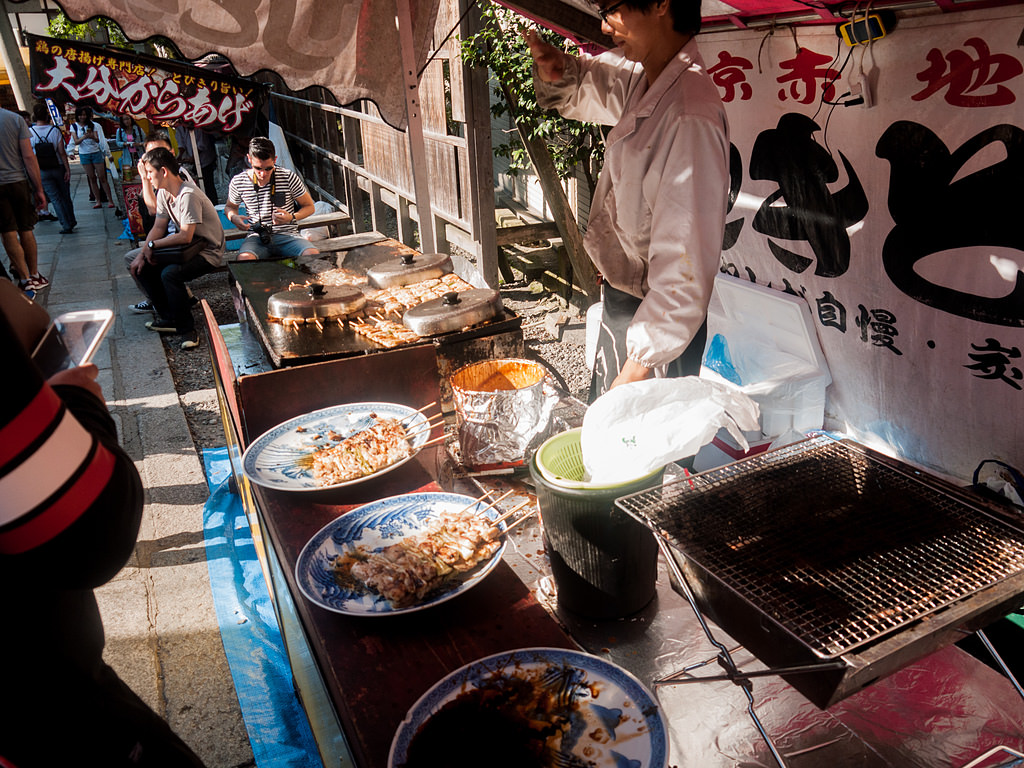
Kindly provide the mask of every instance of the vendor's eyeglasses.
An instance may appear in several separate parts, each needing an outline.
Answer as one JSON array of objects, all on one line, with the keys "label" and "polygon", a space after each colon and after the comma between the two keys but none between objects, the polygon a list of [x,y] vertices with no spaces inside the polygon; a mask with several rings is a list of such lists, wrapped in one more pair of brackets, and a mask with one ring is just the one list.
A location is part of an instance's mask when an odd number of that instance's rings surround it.
[{"label": "vendor's eyeglasses", "polygon": [[603,22],[607,22],[610,15],[614,13],[628,1],[626,0],[619,0],[619,1],[606,8],[598,8],[598,14]]}]

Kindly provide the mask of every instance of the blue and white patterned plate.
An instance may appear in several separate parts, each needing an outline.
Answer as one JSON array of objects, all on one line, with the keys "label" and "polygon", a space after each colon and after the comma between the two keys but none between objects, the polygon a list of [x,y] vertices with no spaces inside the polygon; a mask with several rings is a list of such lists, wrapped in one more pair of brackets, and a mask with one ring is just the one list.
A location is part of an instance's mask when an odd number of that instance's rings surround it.
[{"label": "blue and white patterned plate", "polygon": [[[268,488],[287,491],[320,491],[354,484],[377,477],[402,465],[414,456],[429,439],[428,418],[408,406],[390,403],[366,402],[331,407],[311,412],[291,419],[265,432],[250,445],[243,455],[243,471],[252,482]],[[333,434],[343,439],[372,426],[374,413],[378,417],[401,419],[408,433],[414,434],[411,440],[412,455],[369,475],[328,486],[318,484],[313,476],[311,454],[334,443],[328,436]]]},{"label": "blue and white patterned plate", "polygon": [[[427,595],[421,602],[399,608],[373,592],[341,585],[332,569],[335,558],[358,547],[371,552],[378,551],[399,541],[403,537],[425,532],[431,522],[444,512],[459,512],[474,504],[476,499],[462,494],[427,492],[388,497],[353,509],[325,526],[313,536],[300,553],[296,565],[296,581],[300,589],[309,600],[328,610],[343,614],[366,616],[393,615],[418,611],[449,600],[476,585],[497,565],[505,549],[505,541],[489,560],[470,571],[447,581],[437,590]],[[499,512],[492,508],[480,513],[492,520],[499,516]],[[476,508],[482,510],[487,505],[481,501]],[[499,523],[499,528],[504,531],[505,523]]]},{"label": "blue and white patterned plate", "polygon": [[493,680],[513,677],[541,686],[567,703],[558,714],[568,721],[548,743],[550,765],[559,768],[594,766],[601,768],[665,768],[668,758],[668,730],[664,715],[650,692],[630,672],[600,658],[577,651],[552,648],[528,648],[497,654],[472,662],[451,673],[425,693],[411,708],[397,731],[392,743],[388,763],[388,768],[402,768],[408,760],[410,746],[419,729],[445,705]]}]

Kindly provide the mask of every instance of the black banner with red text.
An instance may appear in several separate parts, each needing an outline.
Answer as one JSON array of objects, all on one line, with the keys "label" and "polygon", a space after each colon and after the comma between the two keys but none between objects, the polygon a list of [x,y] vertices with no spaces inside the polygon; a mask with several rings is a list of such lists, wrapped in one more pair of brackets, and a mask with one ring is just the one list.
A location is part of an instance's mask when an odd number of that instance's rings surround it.
[{"label": "black banner with red text", "polygon": [[28,34],[33,93],[42,98],[50,97],[59,103],[87,104],[101,111],[147,119],[156,124],[183,124],[217,132],[248,131],[266,96],[268,86],[246,79],[222,74],[182,62],[75,41],[36,36]]}]

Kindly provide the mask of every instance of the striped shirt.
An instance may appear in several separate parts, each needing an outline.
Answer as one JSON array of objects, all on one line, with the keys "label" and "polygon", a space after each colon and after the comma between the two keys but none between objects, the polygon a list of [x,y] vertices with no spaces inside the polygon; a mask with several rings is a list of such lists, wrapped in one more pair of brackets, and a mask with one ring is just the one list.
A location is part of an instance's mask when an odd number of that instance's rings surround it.
[{"label": "striped shirt", "polygon": [[287,212],[294,214],[300,207],[295,201],[309,192],[299,175],[286,168],[276,166],[268,183],[260,188],[256,182],[251,171],[245,171],[233,177],[229,185],[228,201],[236,205],[244,206],[247,216],[252,223],[258,221],[273,228],[275,233],[294,235],[298,235],[298,227],[294,224],[275,225],[272,219],[274,208],[281,208]]}]

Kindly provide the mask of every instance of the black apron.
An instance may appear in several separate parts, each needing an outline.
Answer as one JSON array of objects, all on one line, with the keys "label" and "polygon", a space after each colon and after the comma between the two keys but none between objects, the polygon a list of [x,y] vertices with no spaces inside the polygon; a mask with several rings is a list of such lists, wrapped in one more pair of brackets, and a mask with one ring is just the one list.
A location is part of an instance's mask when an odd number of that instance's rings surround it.
[{"label": "black apron", "polygon": [[[604,283],[602,287],[603,308],[599,333],[596,345],[595,361],[588,399],[589,404],[608,390],[627,359],[626,332],[642,300]],[[682,355],[668,363],[666,377],[680,377],[699,374],[707,333],[706,319]]]}]

